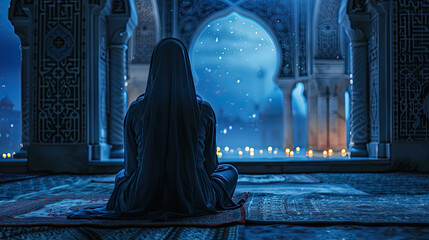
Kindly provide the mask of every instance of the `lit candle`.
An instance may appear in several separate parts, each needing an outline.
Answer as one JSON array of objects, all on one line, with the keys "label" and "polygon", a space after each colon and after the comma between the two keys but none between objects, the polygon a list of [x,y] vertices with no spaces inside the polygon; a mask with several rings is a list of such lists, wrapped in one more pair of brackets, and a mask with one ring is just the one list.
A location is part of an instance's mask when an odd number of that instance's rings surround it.
[{"label": "lit candle", "polygon": [[294,152],[292,151],[290,151],[290,156],[293,157],[294,156]]},{"label": "lit candle", "polygon": [[6,154],[4,153],[2,154],[3,158],[6,158]]},{"label": "lit candle", "polygon": [[308,155],[310,158],[313,157],[313,150],[310,149],[308,152]]},{"label": "lit candle", "polygon": [[246,153],[247,152],[250,150],[248,146],[246,146],[245,149]]},{"label": "lit candle", "polygon": [[331,149],[328,150],[328,155],[331,156],[333,155],[333,150]]},{"label": "lit candle", "polygon": [[217,152],[218,152],[222,149],[220,147],[217,147]]},{"label": "lit candle", "polygon": [[287,148],[286,147],[285,152],[289,157],[290,153],[290,150],[291,149]]},{"label": "lit candle", "polygon": [[11,153],[7,153],[7,157],[10,158],[11,157]]},{"label": "lit candle", "polygon": [[259,153],[262,154],[263,152],[262,148],[261,150],[260,148]]},{"label": "lit candle", "polygon": [[272,148],[270,145],[268,148],[268,152],[271,153],[273,149]]},{"label": "lit candle", "polygon": [[296,152],[299,153],[300,151],[300,147],[296,147]]},{"label": "lit candle", "polygon": [[328,154],[328,153],[325,149],[323,152],[323,157],[326,158]]},{"label": "lit candle", "polygon": [[222,154],[223,156],[222,152],[219,152],[218,155],[219,158],[222,158]]},{"label": "lit candle", "polygon": [[279,152],[276,150],[275,149],[273,153],[276,154]]},{"label": "lit candle", "polygon": [[239,154],[239,156],[242,157],[243,153],[240,149]]},{"label": "lit candle", "polygon": [[254,152],[250,152],[250,157],[253,158],[254,156]]},{"label": "lit candle", "polygon": [[347,155],[346,150],[347,149],[342,149],[341,152],[341,156],[344,157]]},{"label": "lit candle", "polygon": [[227,152],[229,151],[229,147],[227,146],[223,149]]},{"label": "lit candle", "polygon": [[250,148],[250,152],[254,152],[254,148]]}]

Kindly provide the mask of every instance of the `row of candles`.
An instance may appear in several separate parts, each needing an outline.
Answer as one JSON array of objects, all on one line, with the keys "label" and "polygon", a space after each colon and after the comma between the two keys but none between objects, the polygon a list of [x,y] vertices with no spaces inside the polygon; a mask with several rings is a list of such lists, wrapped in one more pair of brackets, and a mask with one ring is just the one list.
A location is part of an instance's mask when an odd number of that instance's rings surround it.
[{"label": "row of candles", "polygon": [[14,151],[11,155],[11,153],[3,153],[2,156],[4,159],[7,158],[11,158],[15,153]]},{"label": "row of candles", "polygon": [[[325,158],[333,156],[334,152],[332,149],[328,149],[330,150],[323,150],[322,152],[323,158]],[[250,157],[253,158],[255,155],[255,149],[247,146],[244,149],[245,152],[248,152]],[[287,157],[293,157],[295,156],[295,152],[289,148],[285,148],[285,153]],[[269,154],[273,154],[276,155],[280,152],[278,148],[273,149],[270,145],[267,149]],[[305,156],[310,158],[314,156],[314,151],[310,149],[309,150],[305,152]],[[217,147],[217,156],[222,159],[223,154],[220,147]],[[342,157],[346,157],[348,155],[346,149],[341,149],[340,154]],[[234,149],[230,149],[227,145],[224,149],[225,152],[234,153]],[[238,153],[239,157],[243,157],[243,152],[241,148],[237,148]],[[295,147],[296,154],[300,154],[301,148],[299,147]],[[262,154],[264,153],[264,149],[259,149],[259,153]]]}]

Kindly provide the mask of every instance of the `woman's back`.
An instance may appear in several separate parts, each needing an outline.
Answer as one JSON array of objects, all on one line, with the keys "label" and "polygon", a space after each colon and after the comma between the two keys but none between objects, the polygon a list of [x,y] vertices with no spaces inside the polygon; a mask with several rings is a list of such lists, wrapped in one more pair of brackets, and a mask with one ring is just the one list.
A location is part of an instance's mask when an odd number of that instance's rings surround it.
[{"label": "woman's back", "polygon": [[114,190],[105,209],[120,218],[138,217],[164,219],[215,212],[238,207],[231,199],[237,180],[237,171],[231,165],[219,165],[216,153],[216,144],[215,115],[210,105],[196,95],[187,51],[183,43],[176,39],[164,39],[155,47],[152,57],[147,87],[144,96],[140,97],[131,104],[124,121],[124,168],[116,177]]}]

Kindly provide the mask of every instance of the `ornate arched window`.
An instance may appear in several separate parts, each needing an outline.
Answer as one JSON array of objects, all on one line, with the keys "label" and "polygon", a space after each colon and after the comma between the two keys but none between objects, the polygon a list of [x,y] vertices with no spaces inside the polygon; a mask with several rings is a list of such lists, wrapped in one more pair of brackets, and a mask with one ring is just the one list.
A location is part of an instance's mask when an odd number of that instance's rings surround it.
[{"label": "ornate arched window", "polygon": [[[233,11],[218,17],[214,17],[205,24],[193,40],[190,49],[190,56],[195,78],[197,93],[210,102],[214,109],[217,116],[217,130],[218,146],[243,149],[247,146],[259,149],[265,149],[269,146],[281,149],[282,145],[282,112],[283,96],[282,92],[275,82],[279,70],[280,62],[279,47],[267,28],[254,19],[237,12]],[[231,153],[238,156],[237,150]]]}]

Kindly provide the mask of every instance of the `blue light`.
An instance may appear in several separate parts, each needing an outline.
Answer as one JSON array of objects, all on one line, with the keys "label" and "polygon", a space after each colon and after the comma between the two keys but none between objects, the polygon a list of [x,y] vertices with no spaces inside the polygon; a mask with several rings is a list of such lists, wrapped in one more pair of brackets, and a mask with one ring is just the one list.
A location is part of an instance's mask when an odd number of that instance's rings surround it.
[{"label": "blue light", "polygon": [[[239,147],[250,145],[257,147],[265,147],[266,144],[280,146],[282,145],[282,134],[274,138],[268,138],[262,139],[262,135],[267,133],[267,127],[271,133],[274,128],[278,132],[283,132],[282,119],[282,95],[281,91],[274,81],[278,71],[280,57],[274,39],[264,27],[253,19],[244,16],[236,12],[232,12],[227,15],[213,20],[206,25],[195,39],[190,49],[190,56],[195,78],[197,93],[210,102],[216,114],[219,127],[224,130],[218,137],[218,144]],[[264,122],[264,115],[280,115],[280,119],[270,123]],[[226,131],[235,127],[243,131]]]}]

